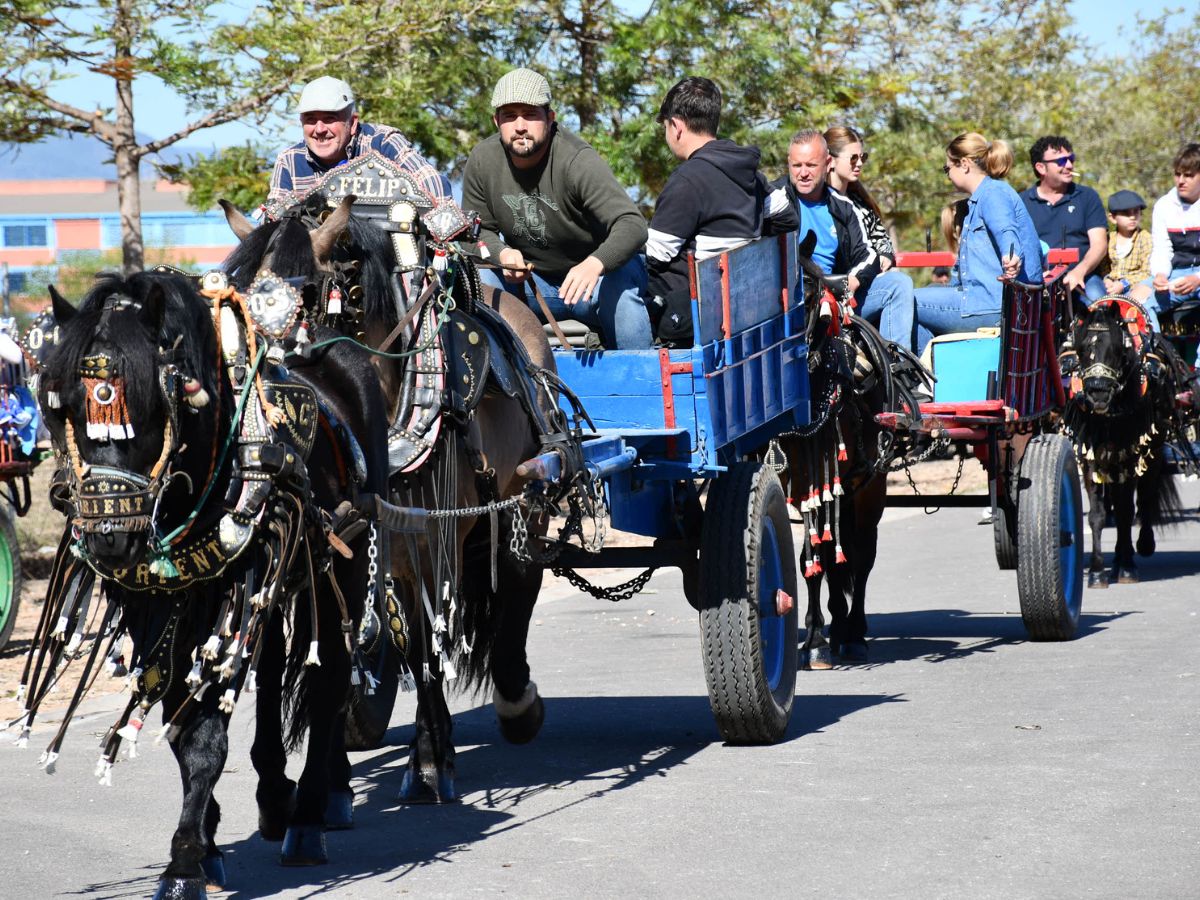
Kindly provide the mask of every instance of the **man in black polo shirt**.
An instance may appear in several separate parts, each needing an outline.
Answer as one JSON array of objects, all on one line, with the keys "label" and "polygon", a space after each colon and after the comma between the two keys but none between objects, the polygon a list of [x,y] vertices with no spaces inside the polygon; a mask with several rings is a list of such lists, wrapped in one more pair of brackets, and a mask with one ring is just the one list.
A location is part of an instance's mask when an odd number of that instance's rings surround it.
[{"label": "man in black polo shirt", "polygon": [[1087,305],[1105,295],[1103,280],[1098,270],[1107,257],[1107,222],[1103,204],[1095,189],[1075,183],[1075,156],[1070,141],[1061,136],[1045,136],[1038,139],[1030,149],[1030,158],[1038,182],[1020,194],[1042,241],[1052,248],[1077,248],[1081,259],[1064,277],[1064,282],[1070,289],[1083,291]]}]

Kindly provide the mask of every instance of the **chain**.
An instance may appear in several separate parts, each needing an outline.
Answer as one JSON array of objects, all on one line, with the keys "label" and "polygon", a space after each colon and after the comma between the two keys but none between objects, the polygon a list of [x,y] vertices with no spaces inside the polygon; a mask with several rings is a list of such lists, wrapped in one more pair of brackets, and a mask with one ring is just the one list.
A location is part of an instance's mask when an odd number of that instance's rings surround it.
[{"label": "chain", "polygon": [[369,590],[374,590],[378,571],[377,559],[378,555],[377,532],[375,523],[372,520],[369,527],[369,541],[367,553],[369,562],[368,567],[368,580]]},{"label": "chain", "polygon": [[597,598],[615,602],[631,598],[643,589],[657,568],[649,568],[623,584],[607,587],[595,585],[572,569],[556,567],[550,570],[556,576],[566,578],[571,585]]},{"label": "chain", "polygon": [[436,509],[428,510],[427,514],[430,519],[444,519],[478,517],[489,514],[493,511],[503,511],[514,508],[521,504],[526,498],[522,495],[516,495],[503,501],[497,500],[480,506],[446,509]]},{"label": "chain", "polygon": [[[949,446],[949,439],[939,438],[931,441],[930,446],[916,457],[902,456],[898,462],[886,464],[886,471],[891,472],[906,470],[912,465],[926,461],[937,451]],[[911,475],[909,479],[911,484]]]}]

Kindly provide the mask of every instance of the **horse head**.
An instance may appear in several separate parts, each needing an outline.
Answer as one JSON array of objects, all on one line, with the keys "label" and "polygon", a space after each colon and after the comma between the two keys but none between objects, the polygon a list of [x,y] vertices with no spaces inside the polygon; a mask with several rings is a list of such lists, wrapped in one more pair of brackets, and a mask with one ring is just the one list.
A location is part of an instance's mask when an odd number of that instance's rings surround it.
[{"label": "horse head", "polygon": [[141,562],[163,532],[184,520],[193,506],[189,495],[209,477],[219,426],[216,337],[208,307],[189,280],[174,274],[140,273],[127,278],[112,276],[101,279],[76,309],[52,288],[53,315],[60,329],[59,342],[46,361],[39,387],[39,398],[65,481],[65,497],[76,545],[88,560],[110,570],[127,569]]},{"label": "horse head", "polygon": [[1113,415],[1125,409],[1141,392],[1143,368],[1138,339],[1131,331],[1124,303],[1102,301],[1095,304],[1076,320],[1073,327],[1073,343],[1078,359],[1074,393],[1089,411],[1099,415]]},{"label": "horse head", "polygon": [[844,305],[849,297],[849,289],[847,276],[829,276],[811,259],[816,243],[816,235],[810,232],[800,244],[798,249],[797,260],[803,274],[803,296],[806,313],[806,333],[810,344],[820,344],[826,335],[837,333]]}]

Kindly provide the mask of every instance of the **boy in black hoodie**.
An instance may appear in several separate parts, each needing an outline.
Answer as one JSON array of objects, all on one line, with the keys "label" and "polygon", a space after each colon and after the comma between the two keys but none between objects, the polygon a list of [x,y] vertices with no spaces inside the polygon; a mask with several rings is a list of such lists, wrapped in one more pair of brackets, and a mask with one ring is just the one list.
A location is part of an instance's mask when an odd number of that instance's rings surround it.
[{"label": "boy in black hoodie", "polygon": [[699,260],[736,248],[762,236],[793,231],[798,225],[797,213],[782,189],[772,191],[758,168],[760,153],[757,147],[744,147],[716,136],[721,110],[721,94],[715,83],[705,77],[687,77],[672,87],[665,97],[656,120],[664,126],[666,145],[682,163],[670,176],[658,200],[649,228],[646,250],[649,279],[649,308],[659,310],[658,336],[662,342],[682,346],[691,345],[692,329],[686,253],[692,249]]}]

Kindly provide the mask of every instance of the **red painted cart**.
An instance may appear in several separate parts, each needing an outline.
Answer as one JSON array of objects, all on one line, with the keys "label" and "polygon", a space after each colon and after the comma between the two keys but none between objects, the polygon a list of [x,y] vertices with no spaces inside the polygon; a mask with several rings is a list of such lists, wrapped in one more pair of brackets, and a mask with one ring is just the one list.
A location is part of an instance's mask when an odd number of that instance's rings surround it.
[{"label": "red painted cart", "polygon": [[[1078,250],[1054,250],[1050,255],[1051,271],[1043,284],[1011,283],[1004,288],[1000,335],[965,335],[958,348],[954,341],[934,345],[932,368],[938,380],[933,402],[921,404],[918,414],[881,413],[879,423],[894,432],[950,442],[965,453],[968,446],[988,473],[989,495],[891,495],[887,501],[894,506],[992,506],[997,561],[1002,569],[1016,569],[1022,617],[1032,640],[1070,640],[1077,628],[1082,602],[1083,522],[1079,475],[1072,444],[1057,428],[1066,400],[1057,351],[1070,326],[1072,300],[1062,280],[1069,264],[1078,260]],[[955,264],[952,253],[899,253],[898,267],[928,267]]]}]

